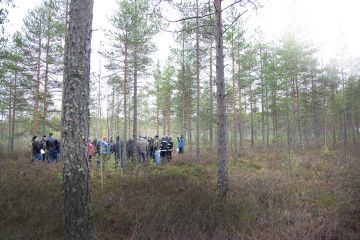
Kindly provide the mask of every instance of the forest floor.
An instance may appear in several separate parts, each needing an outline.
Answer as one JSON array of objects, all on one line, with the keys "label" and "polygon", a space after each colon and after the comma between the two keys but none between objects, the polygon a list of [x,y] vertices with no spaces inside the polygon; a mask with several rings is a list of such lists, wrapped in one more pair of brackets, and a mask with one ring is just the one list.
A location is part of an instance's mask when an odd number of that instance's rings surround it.
[{"label": "forest floor", "polygon": [[[340,147],[334,150],[324,149],[313,149],[290,154],[264,149],[243,149],[237,161],[229,159],[229,191],[226,204],[221,206],[218,201],[216,186],[217,171],[215,154],[210,152],[201,156],[202,162],[198,164],[192,162],[193,156],[189,154],[179,155],[175,153],[172,162],[158,167],[152,164],[143,165],[129,164],[128,168],[122,171],[113,168],[113,162],[107,163],[103,175],[91,165],[91,195],[93,230],[94,239],[236,239],[250,240],[287,239],[356,240],[360,239],[360,152],[357,148],[346,148]],[[29,158],[20,158],[0,161],[0,240],[39,239],[63,239],[62,164],[30,164]]]}]

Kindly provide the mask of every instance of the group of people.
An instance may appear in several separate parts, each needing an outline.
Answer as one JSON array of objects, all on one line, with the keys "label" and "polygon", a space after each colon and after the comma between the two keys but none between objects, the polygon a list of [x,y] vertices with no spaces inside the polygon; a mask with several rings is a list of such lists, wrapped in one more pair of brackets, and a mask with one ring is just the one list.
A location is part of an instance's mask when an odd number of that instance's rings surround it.
[{"label": "group of people", "polygon": [[[126,153],[126,158],[130,161],[134,162],[145,163],[148,159],[152,159],[157,165],[160,165],[162,161],[166,160],[166,161],[170,162],[172,158],[172,154],[174,145],[172,138],[169,136],[165,136],[160,138],[157,134],[154,138],[150,137],[146,137],[140,136],[136,139],[131,138],[127,141],[121,140],[119,136],[116,137],[116,141],[114,143],[111,137],[109,142],[107,137],[103,137],[99,142],[95,137],[93,141],[88,140],[88,145],[89,159],[94,158],[97,154],[99,157],[95,159],[98,166],[100,163],[100,158],[106,161],[112,153],[114,153],[115,165],[123,167],[123,159]],[[184,149],[184,140],[182,134],[178,138],[178,142],[179,154],[183,153]]]},{"label": "group of people", "polygon": [[32,138],[32,142],[31,146],[32,150],[32,156],[31,161],[33,162],[34,160],[38,161],[42,161],[44,162],[46,161],[50,163],[54,163],[59,159],[60,149],[60,144],[58,140],[54,137],[52,133],[49,133],[49,136],[44,135],[40,140],[38,136],[33,136]]},{"label": "group of people", "polygon": [[[113,153],[114,155],[115,165],[123,168],[125,153],[128,160],[134,162],[144,163],[151,159],[159,166],[163,161],[171,162],[174,144],[172,138],[169,136],[164,136],[160,138],[157,134],[154,138],[141,136],[136,139],[131,138],[127,141],[121,140],[118,135],[114,143],[111,137],[110,140],[104,136],[99,142],[96,138],[92,141],[88,138],[88,152],[90,161],[97,155],[96,164],[99,166],[101,158],[105,163]],[[47,161],[51,163],[58,161],[60,152],[60,142],[54,137],[52,133],[50,133],[48,138],[45,134],[40,140],[38,136],[33,136],[32,141],[32,161],[36,160],[41,161]],[[183,136],[181,134],[178,138],[178,149],[179,155],[183,153],[185,144]]]}]

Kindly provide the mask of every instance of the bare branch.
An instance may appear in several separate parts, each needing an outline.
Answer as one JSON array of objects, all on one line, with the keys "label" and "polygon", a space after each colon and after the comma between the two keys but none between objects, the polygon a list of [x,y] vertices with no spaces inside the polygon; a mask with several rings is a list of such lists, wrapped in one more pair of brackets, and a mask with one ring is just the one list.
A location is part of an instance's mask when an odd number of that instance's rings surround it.
[{"label": "bare branch", "polygon": [[239,14],[233,21],[222,33],[223,34],[232,27],[239,18],[249,10],[245,10],[245,11]]}]

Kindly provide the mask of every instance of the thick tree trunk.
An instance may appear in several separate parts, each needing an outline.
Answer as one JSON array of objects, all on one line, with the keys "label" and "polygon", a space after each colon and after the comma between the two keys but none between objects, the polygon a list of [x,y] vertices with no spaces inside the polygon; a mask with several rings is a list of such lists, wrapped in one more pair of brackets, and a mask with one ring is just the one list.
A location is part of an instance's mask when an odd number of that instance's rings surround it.
[{"label": "thick tree trunk", "polygon": [[66,52],[64,70],[64,118],[63,124],[64,126],[62,144],[62,157],[64,164],[63,170],[64,192],[64,239],[91,239],[92,235],[91,218],[90,195],[89,187],[90,179],[88,164],[88,155],[87,140],[89,136],[89,126],[90,70],[91,37],[92,29],[93,7],[93,0],[72,0],[70,4],[69,23],[69,31],[66,40]]},{"label": "thick tree trunk", "polygon": [[227,151],[227,146],[226,119],[225,85],[224,70],[224,63],[223,44],[223,40],[221,8],[221,0],[214,0],[215,12],[215,32],[216,54],[216,74],[217,96],[217,118],[218,122],[217,137],[218,161],[218,173],[217,186],[220,197],[222,202],[226,201],[226,197],[228,190],[228,182]]}]

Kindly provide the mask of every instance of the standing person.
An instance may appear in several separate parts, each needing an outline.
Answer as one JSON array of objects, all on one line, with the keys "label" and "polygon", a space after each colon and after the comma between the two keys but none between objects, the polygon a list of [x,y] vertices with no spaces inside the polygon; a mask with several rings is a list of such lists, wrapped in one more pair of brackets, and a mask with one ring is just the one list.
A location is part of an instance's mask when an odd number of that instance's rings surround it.
[{"label": "standing person", "polygon": [[115,160],[115,166],[118,167],[123,168],[122,156],[123,150],[123,141],[121,141],[119,136],[117,136],[116,139],[115,146],[114,144]]},{"label": "standing person", "polygon": [[180,135],[180,137],[178,137],[178,142],[179,154],[182,154],[184,151],[184,140],[183,135]]},{"label": "standing person", "polygon": [[101,141],[100,141],[98,145],[100,146],[100,157],[97,161],[97,166],[99,166],[100,162],[99,163],[101,157],[102,164],[104,164],[107,160],[110,153],[110,147],[108,141],[107,143],[107,138],[108,137],[104,136]]},{"label": "standing person", "polygon": [[163,137],[161,138],[160,147],[160,156],[163,161],[166,158],[167,154],[167,137]]},{"label": "standing person", "polygon": [[145,137],[143,137],[139,136],[137,143],[138,149],[138,153],[140,158],[140,162],[143,163],[145,163],[147,159],[146,153],[148,145],[147,141],[146,141]]},{"label": "standing person", "polygon": [[170,162],[170,161],[172,158],[173,145],[173,141],[171,137],[169,136],[167,143],[167,158],[169,162]]},{"label": "standing person", "polygon": [[133,161],[134,159],[134,150],[135,146],[133,145],[135,145],[133,139],[131,138],[127,141],[126,146],[127,159]]},{"label": "standing person", "polygon": [[40,142],[38,137],[37,136],[33,136],[32,141],[32,154],[33,158],[32,163],[34,159],[37,160],[42,161],[43,159],[43,157],[41,153],[41,142]]},{"label": "standing person", "polygon": [[96,155],[100,155],[100,146],[98,141],[96,137],[95,137],[92,143],[94,147],[94,158]]},{"label": "standing person", "polygon": [[154,138],[154,154],[155,160],[157,165],[160,165],[161,164],[160,151],[160,143],[158,135],[157,134]]},{"label": "standing person", "polygon": [[114,143],[112,137],[110,137],[109,145],[110,153],[111,155],[114,151]]},{"label": "standing person", "polygon": [[88,148],[89,162],[91,162],[92,157],[93,159],[94,153],[94,146],[91,142],[89,138],[88,140]]},{"label": "standing person", "polygon": [[43,136],[41,140],[41,147],[42,151],[41,152],[43,157],[43,161],[45,161],[46,157],[46,143],[47,139],[46,135],[43,135]]},{"label": "standing person", "polygon": [[53,133],[49,133],[49,137],[46,142],[46,147],[48,151],[48,162],[51,163],[55,163],[57,161],[58,155],[60,149],[59,148],[59,143],[57,139],[53,137]]},{"label": "standing person", "polygon": [[155,147],[154,143],[155,143],[153,138],[149,138],[148,143],[148,156],[150,156],[152,160],[155,160]]}]

